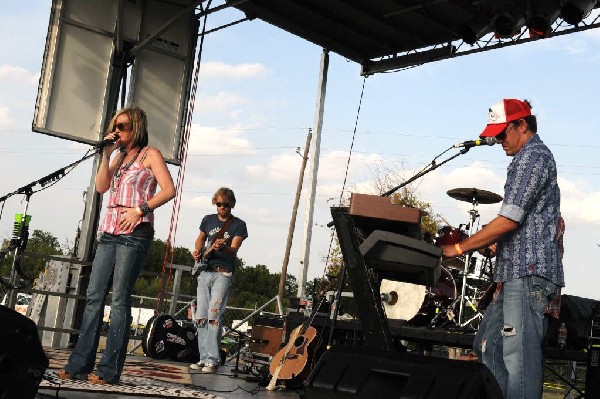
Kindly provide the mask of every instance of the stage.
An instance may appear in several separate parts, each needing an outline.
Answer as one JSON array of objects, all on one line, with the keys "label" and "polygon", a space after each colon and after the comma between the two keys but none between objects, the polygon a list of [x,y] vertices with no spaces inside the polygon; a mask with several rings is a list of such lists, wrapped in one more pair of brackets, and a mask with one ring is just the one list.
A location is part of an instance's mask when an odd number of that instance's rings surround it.
[{"label": "stage", "polygon": [[165,360],[155,360],[142,356],[128,356],[126,362],[120,385],[96,385],[83,381],[70,380],[66,381],[56,377],[56,372],[63,367],[69,355],[70,350],[58,350],[45,348],[45,352],[50,360],[50,364],[41,383],[36,397],[46,397],[72,399],[101,397],[112,399],[137,397],[158,398],[236,399],[249,397],[277,399],[296,398],[300,395],[298,390],[287,390],[266,391],[265,386],[260,386],[258,381],[254,381],[251,375],[243,373],[235,373],[235,364],[227,364],[222,366],[213,374],[204,374],[197,372],[190,372],[188,364]]}]

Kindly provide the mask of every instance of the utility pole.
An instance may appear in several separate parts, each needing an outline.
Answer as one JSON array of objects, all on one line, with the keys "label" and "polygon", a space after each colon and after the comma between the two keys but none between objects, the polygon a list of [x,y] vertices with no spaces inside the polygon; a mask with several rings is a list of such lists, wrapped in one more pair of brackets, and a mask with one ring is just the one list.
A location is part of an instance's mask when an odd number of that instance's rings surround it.
[{"label": "utility pole", "polygon": [[[292,242],[300,197],[302,190],[302,185],[309,152],[312,135],[312,129],[309,128],[302,161],[302,164],[298,181],[295,199],[293,207],[292,215],[289,226],[287,242],[286,247],[279,284],[278,295],[279,299],[278,304],[281,305],[283,299],[285,284]],[[283,315],[283,309],[279,309],[279,313]]]}]

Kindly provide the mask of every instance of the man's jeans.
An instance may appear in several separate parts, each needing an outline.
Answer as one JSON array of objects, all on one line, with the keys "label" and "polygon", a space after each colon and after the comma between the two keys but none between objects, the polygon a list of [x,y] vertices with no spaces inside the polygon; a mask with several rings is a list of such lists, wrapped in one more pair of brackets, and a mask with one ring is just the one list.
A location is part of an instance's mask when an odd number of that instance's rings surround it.
[{"label": "man's jeans", "polygon": [[[203,271],[198,278],[196,319],[198,322],[197,326],[200,361],[208,365],[213,365],[218,366],[220,363],[220,347],[221,331],[222,327],[220,323],[221,318],[225,310],[232,282],[232,276],[220,272],[208,271]],[[209,321],[215,320],[214,324]]]},{"label": "man's jeans", "polygon": [[558,286],[543,278],[535,276],[526,276],[516,280],[505,282],[497,298],[487,309],[474,341],[474,349],[481,360],[495,376],[506,399],[533,399],[542,397],[543,370],[542,343],[547,327],[547,320],[545,316],[545,310],[549,301],[558,290]]},{"label": "man's jeans", "polygon": [[98,375],[110,383],[118,383],[124,364],[131,323],[131,292],[149,248],[152,242],[152,238],[142,238],[129,235],[118,235],[102,234],[99,241],[93,264],[86,296],[86,304],[83,315],[82,322],[76,347],[70,357],[65,370],[77,378],[86,378],[87,374],[93,371],[103,318],[105,298],[109,292],[112,283],[112,299],[110,317],[110,327],[108,333],[105,350],[97,368]]}]

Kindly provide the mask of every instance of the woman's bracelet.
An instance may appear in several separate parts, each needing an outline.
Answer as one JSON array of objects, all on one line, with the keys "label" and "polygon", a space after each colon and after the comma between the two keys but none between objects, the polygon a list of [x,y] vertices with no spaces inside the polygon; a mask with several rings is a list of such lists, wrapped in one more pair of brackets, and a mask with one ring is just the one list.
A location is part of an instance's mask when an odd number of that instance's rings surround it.
[{"label": "woman's bracelet", "polygon": [[458,255],[463,255],[463,251],[462,248],[461,248],[459,243],[455,243],[455,249]]},{"label": "woman's bracelet", "polygon": [[147,203],[148,202],[143,202],[142,204],[135,208],[137,213],[141,216],[143,216],[147,214],[148,213],[152,212],[152,210]]}]

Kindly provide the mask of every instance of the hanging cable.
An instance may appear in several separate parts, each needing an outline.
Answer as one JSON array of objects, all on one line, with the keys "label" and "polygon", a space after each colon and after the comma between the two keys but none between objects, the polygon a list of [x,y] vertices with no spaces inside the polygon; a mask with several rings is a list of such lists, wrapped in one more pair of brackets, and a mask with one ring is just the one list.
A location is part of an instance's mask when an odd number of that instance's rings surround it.
[{"label": "hanging cable", "polygon": [[[182,137],[182,141],[180,153],[181,163],[177,179],[176,190],[176,194],[174,198],[169,233],[166,241],[165,252],[162,269],[160,288],[158,294],[156,310],[160,311],[167,280],[171,278],[172,266],[174,254],[174,246],[176,235],[179,214],[188,153],[189,136],[191,132],[192,120],[196,95],[204,41],[208,14],[207,12],[204,16],[200,43],[193,74],[192,85],[186,113],[184,131]],[[209,0],[206,7],[207,11],[210,7],[212,0]]]},{"label": "hanging cable", "polygon": [[[344,194],[348,176],[350,163],[357,130],[358,123],[362,102],[364,94],[366,79],[366,75],[363,79],[362,87],[357,110],[351,143],[346,167],[344,179],[339,201],[338,206],[342,205],[343,194]],[[333,244],[334,236],[335,235],[331,234],[330,242],[326,260],[325,264],[325,268],[322,279],[326,278],[326,273],[330,258]]]},{"label": "hanging cable", "polygon": [[342,200],[346,185],[349,171],[349,167],[356,135],[358,122],[363,98],[366,79],[366,75],[363,80],[362,88],[355,120],[355,126],[354,126],[352,139],[350,149],[348,156],[347,164],[342,188],[340,195],[339,206],[343,205],[342,204]]}]

